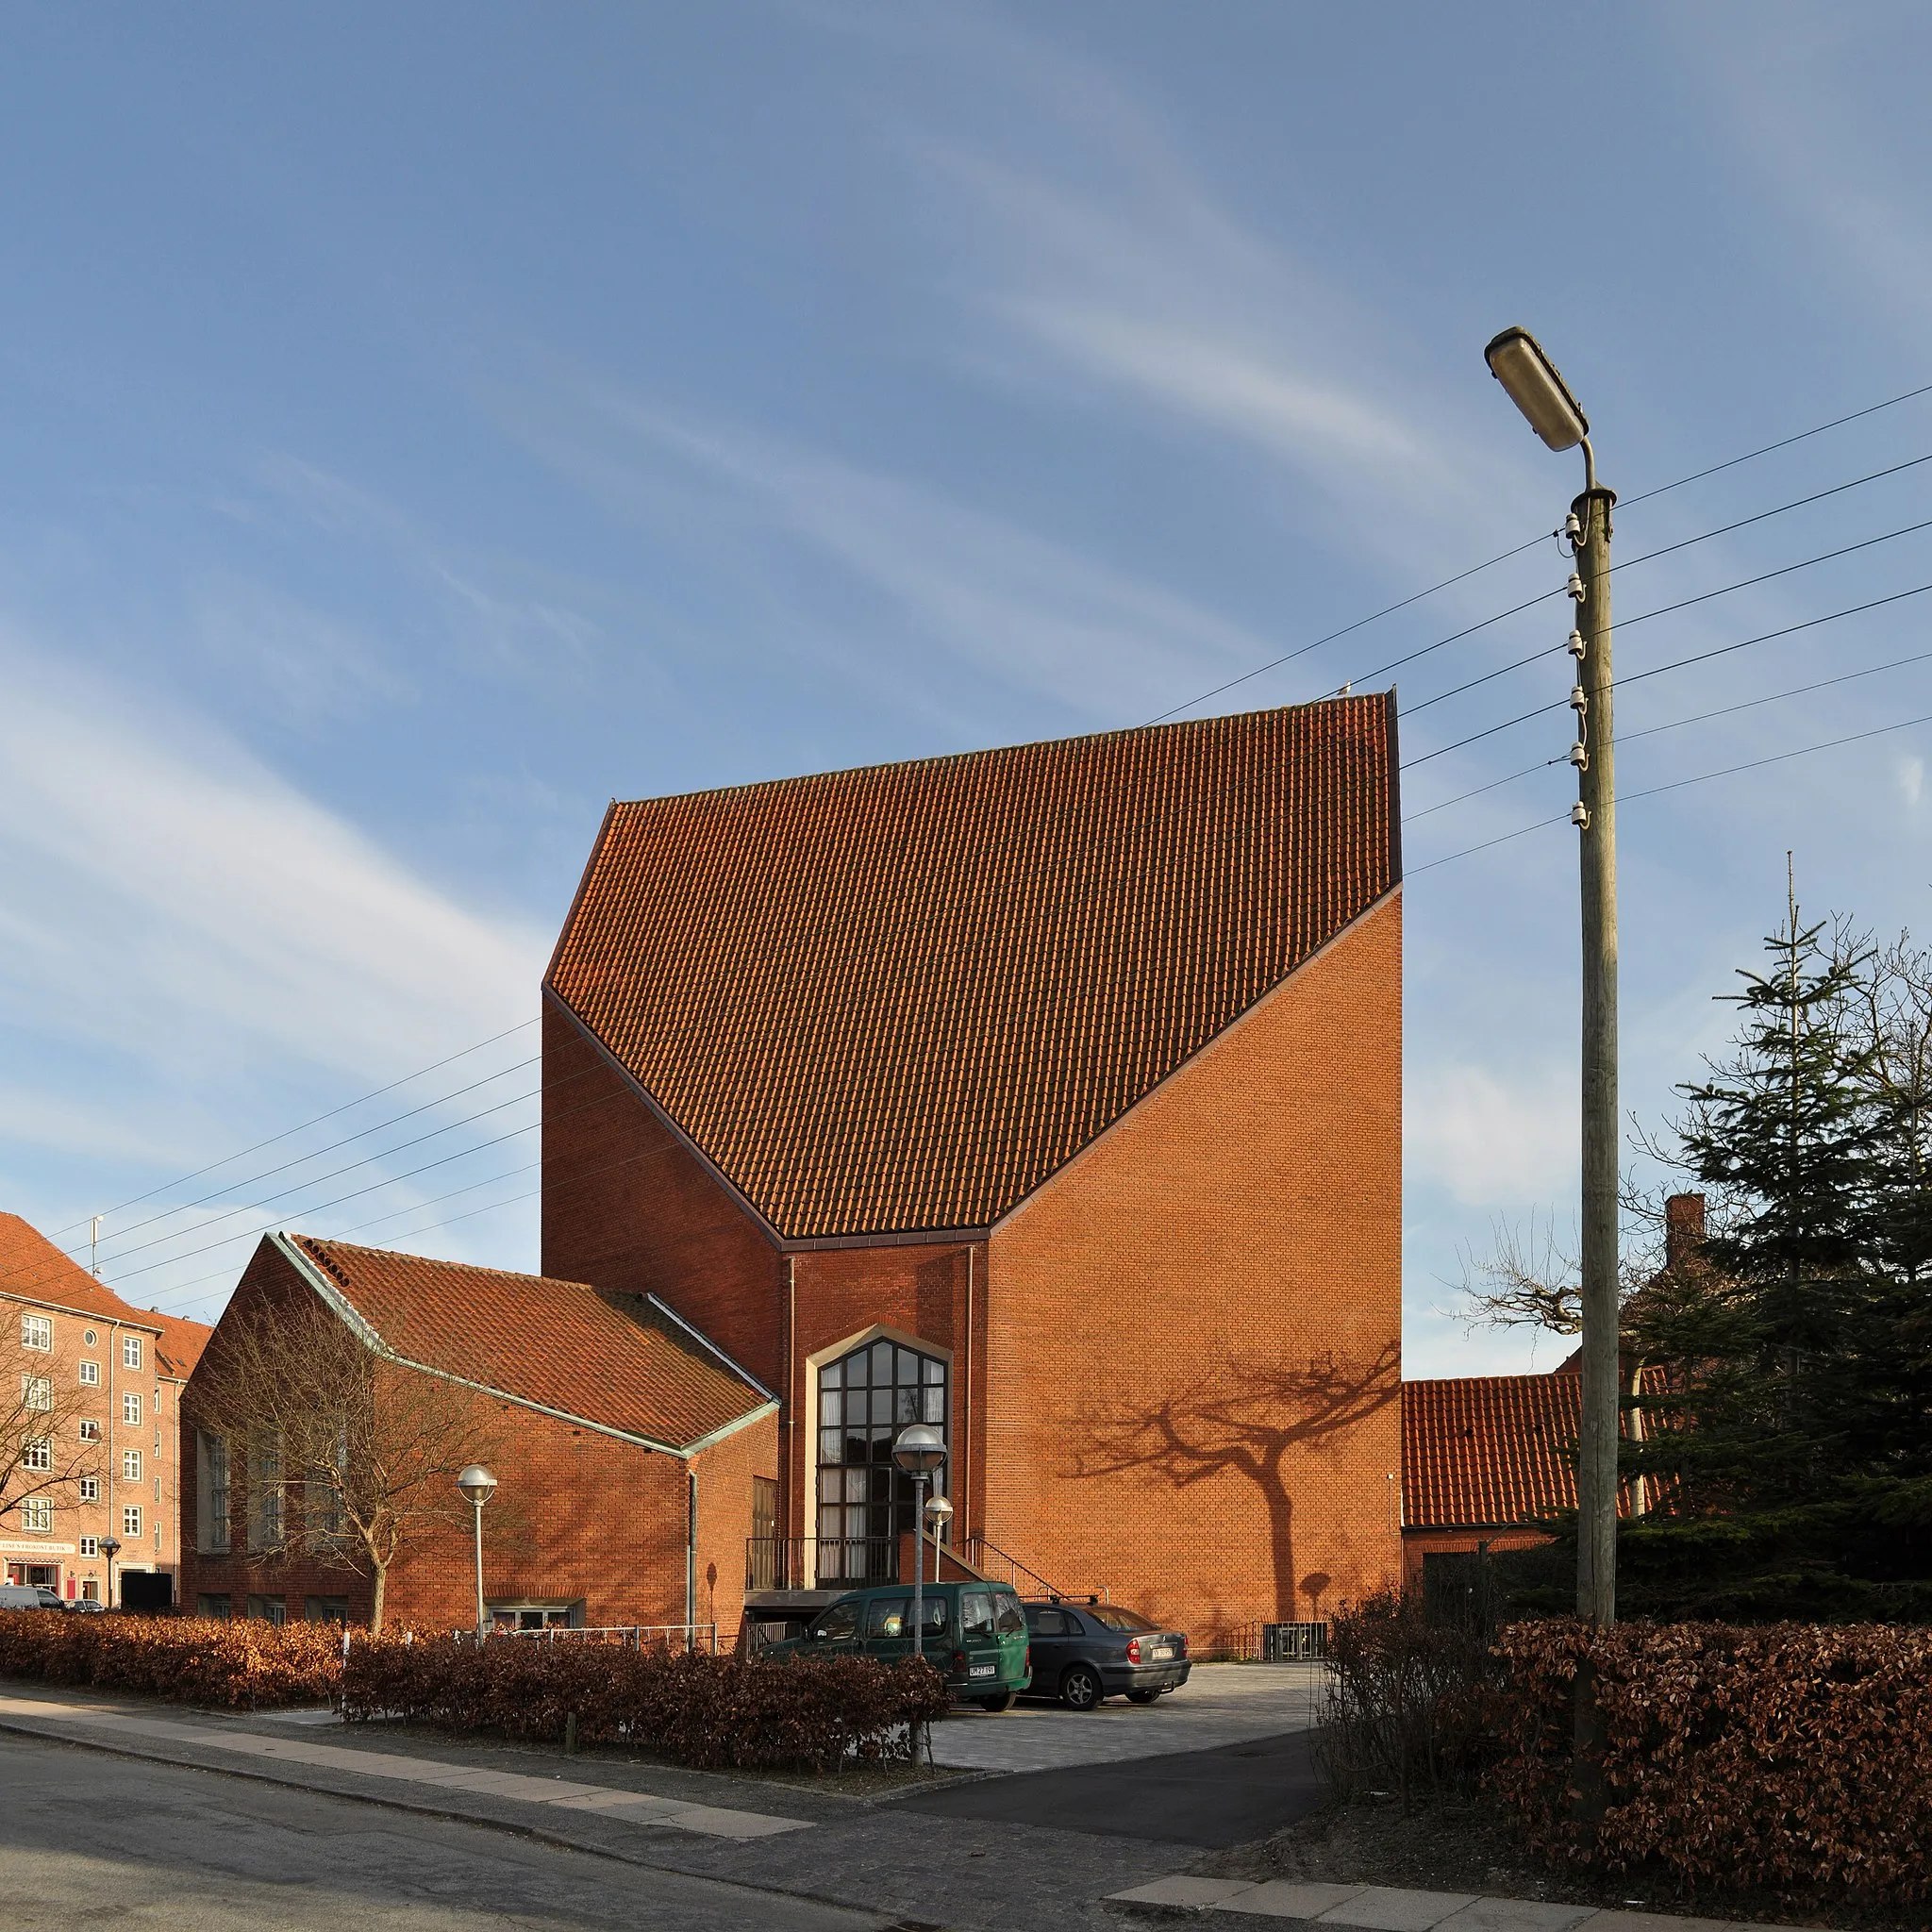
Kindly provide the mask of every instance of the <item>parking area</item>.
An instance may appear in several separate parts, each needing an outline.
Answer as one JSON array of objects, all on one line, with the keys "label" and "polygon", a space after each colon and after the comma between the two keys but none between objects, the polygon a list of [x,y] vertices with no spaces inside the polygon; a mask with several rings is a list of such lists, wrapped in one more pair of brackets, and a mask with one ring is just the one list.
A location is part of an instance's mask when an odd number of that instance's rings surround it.
[{"label": "parking area", "polygon": [[999,1716],[963,1707],[932,1729],[934,1761],[949,1767],[1008,1773],[1034,1772],[1206,1751],[1309,1730],[1319,1707],[1326,1674],[1319,1663],[1288,1664],[1196,1664],[1187,1686],[1148,1707],[1133,1706],[1117,1697],[1086,1713],[1074,1713],[1051,1704],[1024,1701]]}]

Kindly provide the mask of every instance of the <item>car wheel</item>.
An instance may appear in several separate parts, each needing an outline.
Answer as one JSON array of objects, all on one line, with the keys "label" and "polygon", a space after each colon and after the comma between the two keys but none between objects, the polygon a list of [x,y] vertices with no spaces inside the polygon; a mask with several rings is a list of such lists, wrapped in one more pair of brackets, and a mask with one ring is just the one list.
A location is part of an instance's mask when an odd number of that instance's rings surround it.
[{"label": "car wheel", "polygon": [[1104,1688],[1098,1674],[1089,1664],[1075,1663],[1068,1668],[1061,1677],[1059,1689],[1060,1701],[1067,1708],[1076,1711],[1088,1711],[1097,1707],[1105,1695]]},{"label": "car wheel", "polygon": [[1142,1689],[1130,1690],[1125,1693],[1129,1702],[1138,1705],[1150,1705],[1156,1702],[1161,1693],[1158,1689]]},{"label": "car wheel", "polygon": [[997,1694],[982,1697],[977,1700],[981,1707],[991,1714],[1001,1714],[1010,1709],[1017,1701],[1017,1692],[1008,1690]]}]

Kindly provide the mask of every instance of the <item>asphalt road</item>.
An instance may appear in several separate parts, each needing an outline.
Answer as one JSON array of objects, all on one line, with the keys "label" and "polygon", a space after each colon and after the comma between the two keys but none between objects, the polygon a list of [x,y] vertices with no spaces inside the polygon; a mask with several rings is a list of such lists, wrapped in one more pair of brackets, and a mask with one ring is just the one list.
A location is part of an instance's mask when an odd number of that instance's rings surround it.
[{"label": "asphalt road", "polygon": [[901,1801],[900,1809],[936,1816],[1019,1824],[1059,1830],[1221,1849],[1265,1836],[1314,1809],[1325,1794],[1310,1755],[1310,1735],[1304,1731],[1196,1752],[1011,1775]]},{"label": "asphalt road", "polygon": [[876,1932],[888,1920],[712,1879],[633,1865],[521,1840],[503,1832],[279,1786],[108,1755],[18,1735],[0,1734],[0,1928],[93,1927],[108,1920],[207,1932],[448,1932],[490,1924],[535,1928],[645,1927],[659,1932]]}]

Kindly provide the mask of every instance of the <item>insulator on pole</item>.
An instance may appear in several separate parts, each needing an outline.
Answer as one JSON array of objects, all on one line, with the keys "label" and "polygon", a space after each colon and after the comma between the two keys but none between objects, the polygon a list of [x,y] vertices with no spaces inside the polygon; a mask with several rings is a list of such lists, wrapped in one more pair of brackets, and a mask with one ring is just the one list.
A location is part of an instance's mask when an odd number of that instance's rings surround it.
[{"label": "insulator on pole", "polygon": [[1580,714],[1587,712],[1589,701],[1584,687],[1579,683],[1573,686],[1569,698],[1569,707]]},{"label": "insulator on pole", "polygon": [[1587,594],[1583,581],[1578,574],[1572,572],[1569,576],[1566,586],[1566,591],[1574,599],[1580,603]]},{"label": "insulator on pole", "polygon": [[1571,823],[1580,829],[1588,829],[1590,823],[1590,813],[1588,808],[1579,801],[1572,806],[1570,816]]},{"label": "insulator on pole", "polygon": [[1571,745],[1567,760],[1580,772],[1587,770],[1589,762],[1589,752],[1586,744],[1581,739]]},{"label": "insulator on pole", "polygon": [[1566,650],[1581,663],[1586,655],[1586,644],[1583,635],[1579,629],[1573,629],[1566,641]]}]

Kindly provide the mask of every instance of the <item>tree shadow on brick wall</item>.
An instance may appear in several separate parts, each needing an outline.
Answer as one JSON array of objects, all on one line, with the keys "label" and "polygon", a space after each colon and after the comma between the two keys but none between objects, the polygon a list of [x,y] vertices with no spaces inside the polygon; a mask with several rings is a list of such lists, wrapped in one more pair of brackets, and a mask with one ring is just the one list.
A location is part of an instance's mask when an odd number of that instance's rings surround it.
[{"label": "tree shadow on brick wall", "polygon": [[1154,1471],[1181,1491],[1225,1474],[1241,1475],[1259,1491],[1268,1511],[1277,1616],[1291,1622],[1299,1593],[1316,1602],[1331,1581],[1325,1574],[1296,1585],[1294,1452],[1319,1449],[1397,1400],[1401,1390],[1399,1343],[1391,1342],[1371,1361],[1319,1356],[1301,1365],[1254,1357],[1223,1357],[1197,1377],[1177,1383],[1152,1404],[1122,1396],[1096,1398],[1075,1419],[1085,1443],[1076,1459],[1076,1475],[1091,1477]]}]

